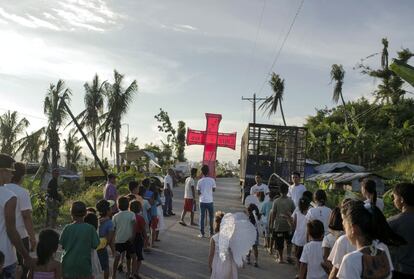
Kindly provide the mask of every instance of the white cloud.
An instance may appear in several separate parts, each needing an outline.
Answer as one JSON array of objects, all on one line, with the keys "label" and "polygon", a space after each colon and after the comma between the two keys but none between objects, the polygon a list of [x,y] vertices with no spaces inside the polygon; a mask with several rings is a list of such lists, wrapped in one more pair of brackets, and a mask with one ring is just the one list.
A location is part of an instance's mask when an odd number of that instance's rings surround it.
[{"label": "white cloud", "polygon": [[76,29],[73,27],[75,27],[88,30],[93,31],[103,32],[105,30],[103,28],[99,27],[83,22],[81,18],[77,17],[79,16],[72,12],[71,12],[61,9],[53,9],[56,13],[62,19],[68,24],[72,27],[68,29],[72,31]]},{"label": "white cloud", "polygon": [[28,15],[28,19],[29,17],[36,26],[37,24],[37,27],[42,27],[53,30],[58,31],[60,30],[60,28],[50,22],[41,19],[30,15]]},{"label": "white cloud", "polygon": [[193,31],[197,30],[197,28],[190,25],[182,24],[176,24],[175,26],[179,28],[185,29]]},{"label": "white cloud", "polygon": [[43,16],[48,19],[56,19],[56,17],[47,12],[43,12]]},{"label": "white cloud", "polygon": [[[80,0],[60,0],[62,1],[46,3],[40,6],[37,10],[32,8],[21,8],[10,6],[8,10],[17,10],[13,13],[3,8],[0,8],[0,19],[3,24],[5,19],[11,21],[21,26],[33,29],[44,28],[56,31],[63,30],[68,31],[72,31],[80,29],[85,29],[89,31],[102,32],[115,25],[122,16],[112,11],[104,1],[100,0],[90,0],[86,1]],[[30,14],[25,11],[30,9]]]},{"label": "white cloud", "polygon": [[100,61],[106,61],[96,56],[91,57],[88,53],[75,49],[71,49],[53,45],[38,37],[23,36],[11,31],[0,31],[0,37],[4,40],[0,47],[0,73],[17,76],[22,76],[36,78],[61,78],[69,80],[85,80],[86,77],[91,77],[98,70],[102,72],[109,71],[112,67]]},{"label": "white cloud", "polygon": [[199,30],[197,28],[190,25],[184,24],[172,24],[174,25],[159,24],[159,25],[162,29],[166,29],[171,30],[177,32],[188,32],[195,31]]},{"label": "white cloud", "polygon": [[0,16],[1,16],[6,19],[23,26],[30,28],[38,28],[39,26],[37,23],[32,20],[25,17],[19,16],[15,14],[9,13],[2,8],[0,6]]}]

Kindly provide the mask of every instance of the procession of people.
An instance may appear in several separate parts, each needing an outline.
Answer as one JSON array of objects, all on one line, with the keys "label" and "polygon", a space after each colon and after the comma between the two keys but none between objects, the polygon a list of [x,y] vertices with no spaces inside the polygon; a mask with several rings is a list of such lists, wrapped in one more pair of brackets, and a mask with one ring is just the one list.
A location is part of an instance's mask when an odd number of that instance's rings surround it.
[{"label": "procession of people", "polygon": [[[197,225],[194,212],[199,209],[199,238],[210,238],[210,252],[206,262],[210,268],[211,278],[237,278],[241,267],[251,264],[257,268],[261,268],[258,251],[261,242],[269,255],[260,257],[274,257],[276,264],[297,264],[297,278],[390,278],[413,278],[413,263],[414,185],[409,183],[398,184],[393,188],[394,205],[401,213],[386,220],[382,212],[383,201],[378,198],[374,180],[363,180],[361,184],[362,193],[366,200],[346,199],[335,208],[327,208],[327,192],[320,189],[311,194],[301,182],[300,173],[292,173],[292,185],[283,184],[276,189],[264,184],[260,172],[255,175],[256,184],[251,187],[250,194],[245,201],[246,210],[239,212],[214,211],[214,193],[218,186],[215,179],[209,176],[209,166],[203,165],[200,177],[196,168],[191,169],[191,175],[185,180],[183,210],[177,221],[184,227]],[[72,222],[64,226],[62,231],[55,230],[61,197],[58,193],[58,169],[52,170],[53,176],[47,187],[47,225],[36,237],[31,216],[32,208],[28,191],[21,186],[22,178],[25,174],[24,164],[18,163],[8,155],[0,154],[0,264],[1,278],[94,278],[99,276],[116,278],[118,274],[124,273],[127,278],[141,278],[140,269],[146,253],[151,253],[151,249],[160,247],[161,232],[165,230],[165,218],[174,218],[173,203],[175,181],[173,169],[168,170],[162,187],[158,187],[152,180],[144,182],[130,181],[128,195],[118,195],[117,177],[114,173],[108,175],[101,200],[88,209],[84,202],[73,201],[70,211]],[[54,258],[59,246],[62,250],[61,260]],[[184,220],[189,212],[189,223]],[[115,259],[110,262],[110,253]]]}]

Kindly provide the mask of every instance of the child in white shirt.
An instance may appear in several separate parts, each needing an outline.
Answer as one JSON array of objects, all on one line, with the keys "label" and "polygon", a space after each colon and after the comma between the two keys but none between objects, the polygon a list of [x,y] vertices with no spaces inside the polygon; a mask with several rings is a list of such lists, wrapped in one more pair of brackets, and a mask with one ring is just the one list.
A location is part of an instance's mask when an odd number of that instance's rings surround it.
[{"label": "child in white shirt", "polygon": [[338,279],[353,278],[388,278],[392,277],[393,266],[390,257],[387,245],[399,246],[407,242],[391,230],[384,216],[378,207],[374,206],[367,208],[362,201],[351,200],[344,205],[341,211],[346,234],[349,240],[358,249],[346,255],[343,259],[337,275]]},{"label": "child in white shirt", "polygon": [[300,266],[299,279],[324,279],[328,278],[328,275],[322,267],[323,258],[322,241],[324,234],[324,230],[323,223],[318,220],[315,220],[308,222],[307,227],[308,236],[311,242],[305,244],[300,260]]},{"label": "child in white shirt", "polygon": [[323,255],[324,261],[323,266],[325,270],[329,273],[330,273],[332,268],[332,264],[328,259],[328,257],[335,243],[340,236],[343,235],[343,230],[342,219],[340,209],[339,207],[335,207],[332,211],[330,216],[328,228],[329,228],[329,232],[324,238],[322,244],[324,256]]},{"label": "child in white shirt", "polygon": [[314,202],[316,203],[316,207],[312,208],[310,208],[306,216],[307,220],[310,221],[314,220],[318,220],[322,222],[324,226],[325,235],[328,234],[328,228],[329,218],[331,213],[331,209],[326,206],[327,198],[326,192],[324,190],[318,189],[314,194]]},{"label": "child in white shirt", "polygon": [[295,210],[292,215],[293,221],[294,234],[293,235],[292,242],[295,246],[295,254],[297,262],[299,266],[301,255],[303,250],[303,246],[305,245],[307,241],[306,236],[307,238],[307,222],[306,215],[310,206],[310,201],[306,197],[302,197],[299,201],[298,206]]}]

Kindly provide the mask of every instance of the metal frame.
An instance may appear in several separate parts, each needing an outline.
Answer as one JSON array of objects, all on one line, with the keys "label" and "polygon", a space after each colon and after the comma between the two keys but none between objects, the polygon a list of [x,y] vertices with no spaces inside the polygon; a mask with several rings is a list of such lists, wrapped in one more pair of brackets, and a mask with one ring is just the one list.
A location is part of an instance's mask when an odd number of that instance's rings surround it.
[{"label": "metal frame", "polygon": [[[277,174],[287,181],[289,181],[290,174],[294,171],[298,171],[303,178],[305,163],[306,140],[307,132],[306,128],[301,127],[260,124],[249,123],[249,124],[243,136],[242,148],[248,148],[242,151],[242,155],[247,156],[255,156],[255,161],[256,169],[262,159],[271,157],[273,161],[273,172]],[[246,140],[249,143],[245,144]],[[241,166],[243,169],[245,166]]]}]

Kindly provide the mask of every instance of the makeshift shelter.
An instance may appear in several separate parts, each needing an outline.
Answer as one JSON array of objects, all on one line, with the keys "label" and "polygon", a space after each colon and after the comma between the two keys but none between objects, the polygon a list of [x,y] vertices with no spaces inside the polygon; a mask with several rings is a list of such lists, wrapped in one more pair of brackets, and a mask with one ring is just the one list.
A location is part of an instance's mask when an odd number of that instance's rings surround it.
[{"label": "makeshift shelter", "polygon": [[149,151],[143,150],[133,150],[129,151],[121,152],[120,155],[122,159],[128,162],[130,162],[138,160],[144,157],[149,159],[149,163],[156,167],[161,168],[163,168],[157,163],[157,159],[153,153]]},{"label": "makeshift shelter", "polygon": [[344,162],[336,162],[332,163],[328,163],[320,165],[315,167],[315,169],[317,173],[361,173],[366,171],[366,169],[362,166],[352,164]]},{"label": "makeshift shelter", "polygon": [[317,173],[316,172],[315,168],[320,165],[320,163],[314,160],[310,159],[306,159],[305,161],[305,165],[304,176],[306,178],[315,173]]},{"label": "makeshift shelter", "polygon": [[329,186],[332,188],[342,188],[346,190],[350,190],[358,192],[361,190],[360,185],[361,180],[366,179],[371,179],[375,181],[378,194],[380,195],[384,193],[385,187],[382,177],[376,174],[367,172],[352,173],[346,172],[348,173],[324,173],[316,174],[312,175],[306,179],[307,181],[318,182],[318,181],[331,182],[334,184]]}]

